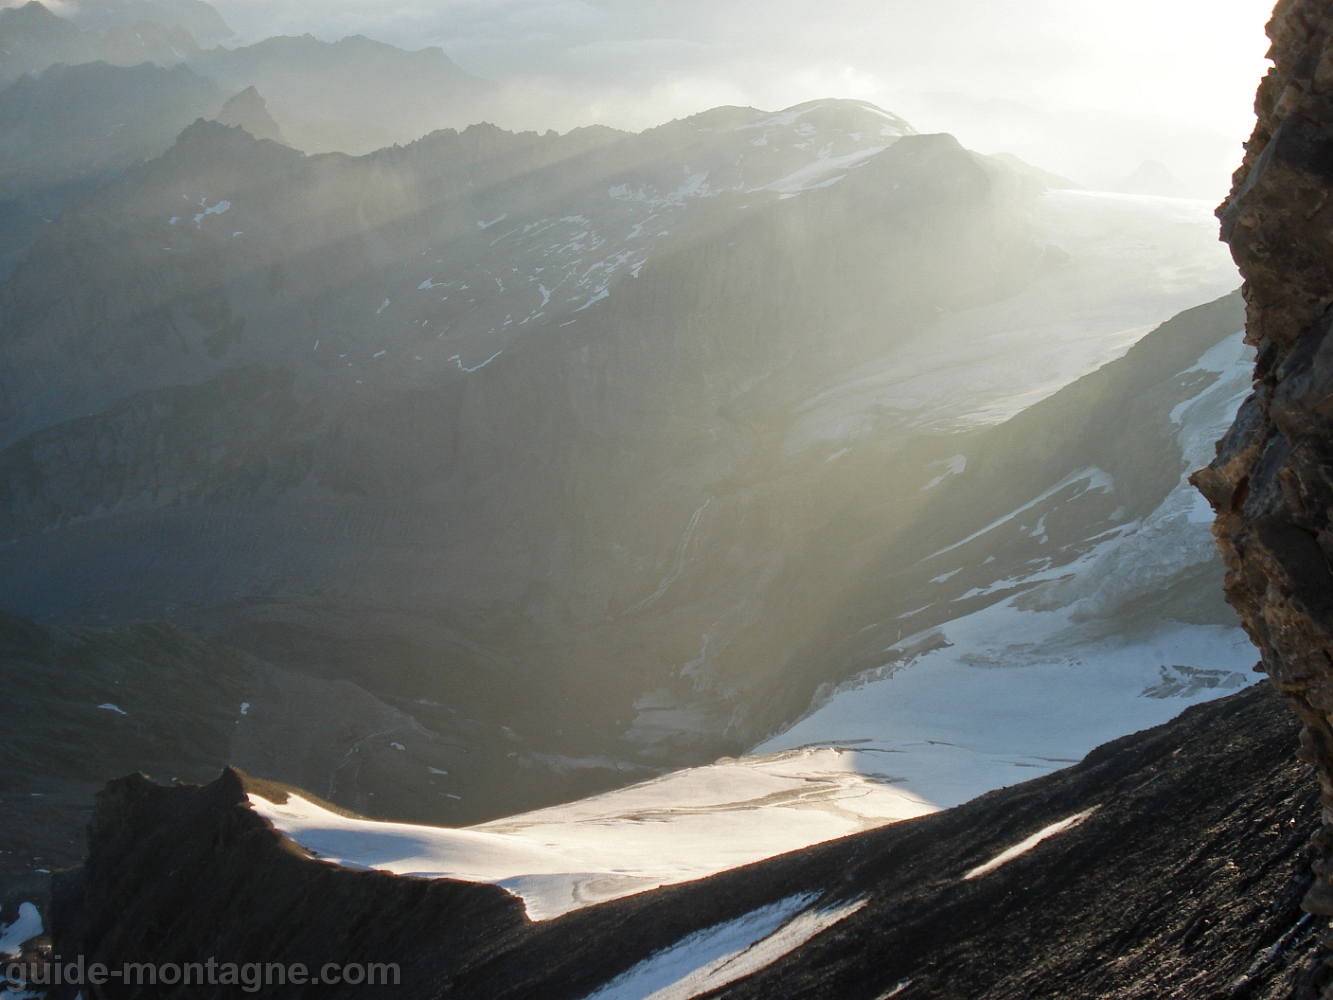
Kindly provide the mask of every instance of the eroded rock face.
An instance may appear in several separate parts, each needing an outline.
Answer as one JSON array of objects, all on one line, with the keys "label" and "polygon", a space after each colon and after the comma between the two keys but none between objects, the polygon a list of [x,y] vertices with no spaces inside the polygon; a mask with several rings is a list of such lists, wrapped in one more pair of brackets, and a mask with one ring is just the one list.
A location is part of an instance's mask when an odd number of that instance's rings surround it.
[{"label": "eroded rock face", "polygon": [[1318,767],[1323,796],[1324,828],[1315,841],[1323,856],[1304,906],[1313,913],[1333,916],[1333,865],[1329,864],[1333,838],[1333,571],[1333,336],[1333,67],[1333,3],[1328,0],[1280,0],[1268,28],[1274,67],[1260,85],[1256,102],[1258,123],[1230,196],[1219,210],[1223,234],[1245,279],[1247,338],[1258,350],[1254,395],[1244,404],[1211,465],[1191,479],[1217,510],[1215,530],[1227,566],[1226,593],[1264,657],[1261,666],[1303,720],[1302,756]]}]

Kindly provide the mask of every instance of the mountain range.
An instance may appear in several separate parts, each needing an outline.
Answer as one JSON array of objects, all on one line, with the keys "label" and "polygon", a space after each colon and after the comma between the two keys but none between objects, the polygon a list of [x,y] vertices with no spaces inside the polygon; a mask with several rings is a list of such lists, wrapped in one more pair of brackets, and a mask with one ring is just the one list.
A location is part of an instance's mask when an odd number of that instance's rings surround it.
[{"label": "mountain range", "polygon": [[[0,275],[15,264],[50,221],[135,163],[162,155],[186,126],[202,118],[245,128],[255,136],[314,151],[333,150],[362,153],[397,143],[406,143],[444,126],[460,126],[481,119],[490,85],[461,71],[437,47],[409,52],[357,36],[329,44],[310,37],[272,39],[246,47],[201,49],[233,36],[215,10],[200,0],[60,3],[51,8],[34,1],[0,10],[0,109]],[[230,103],[245,95],[249,111],[241,115]]]},{"label": "mountain range", "polygon": [[[484,101],[494,88],[488,82],[463,72],[436,46],[410,52],[357,35],[330,44],[310,36],[269,38],[256,44],[231,48],[216,44],[234,37],[215,10],[201,0],[96,0],[82,0],[50,6],[31,0],[22,6],[0,9],[0,85],[9,86],[28,77],[40,77],[53,65],[77,66],[100,62],[126,68],[151,63],[165,69],[185,67],[227,93],[256,86],[295,145],[309,152],[340,151],[359,154],[397,143],[407,143],[437,129],[476,121],[485,115]],[[140,94],[135,102],[141,117],[170,117],[172,104]],[[171,143],[142,137],[142,155],[157,156]],[[217,106],[202,109],[198,117],[212,118]],[[114,90],[120,75],[106,73]],[[88,97],[96,96],[98,87],[88,87]]]},{"label": "mountain range", "polygon": [[[226,762],[372,816],[471,825],[673,773],[663,794],[705,821],[722,814],[750,860],[936,809],[1077,760],[1101,742],[1247,684],[1253,652],[1215,586],[1222,570],[1184,475],[1203,462],[1249,384],[1233,280],[1199,205],[1061,189],[1019,161],[980,157],[863,102],[824,101],[774,114],[727,107],[637,135],[600,128],[547,136],[476,126],[359,158],[303,153],[218,122],[193,123],[161,158],[131,166],[47,226],[0,287],[1,607],[42,625],[11,624],[14,669],[88,672],[87,687],[33,698],[34,730],[109,742],[88,762],[44,767],[28,733],[15,737],[14,842],[44,844],[13,871],[15,894],[53,863],[72,864],[92,791],[183,720],[212,736],[203,755],[166,752],[157,776],[198,781]],[[766,795],[816,782],[829,790],[776,842],[744,832]],[[165,687],[154,671],[174,655],[200,665],[199,686]],[[1051,726],[1079,698],[1088,706],[1075,726]],[[718,863],[689,858],[679,870],[705,874]],[[609,798],[606,822],[638,807]],[[232,107],[257,114],[256,93]]]},{"label": "mountain range", "polygon": [[[985,429],[1123,351],[1155,317],[1226,290],[1226,267],[1201,238],[1194,281],[1151,288],[1158,257],[1127,266],[1102,233],[1127,207],[1117,199],[1048,191],[1013,170],[862,104],[829,102],[774,115],[727,108],[636,136],[601,129],[547,137],[476,127],[363,158],[309,157],[219,125],[192,125],[164,157],[134,169],[50,226],[0,291],[8,337],[0,345],[0,462],[5,500],[3,602],[13,613],[55,621],[175,619],[299,673],[358,684],[434,730],[447,722],[431,701],[622,780],[627,768],[699,762],[744,749],[802,713],[819,687],[885,664],[898,640],[997,599],[1034,572],[1066,566],[1114,532],[1132,532],[1178,485],[1189,464],[1170,432],[1157,459],[1139,447],[1125,469],[1078,437],[1033,455]],[[1043,542],[1030,523],[1004,560],[966,568],[965,549],[921,561],[1039,496],[1083,509]],[[1025,324],[1061,296],[1079,301],[1085,321],[1054,357]],[[1182,373],[1241,322],[1233,304],[1205,315],[1196,344],[1170,362]],[[1161,403],[1161,422],[1217,376],[1194,368]],[[1184,220],[1131,201],[1162,234],[1190,232]],[[1116,487],[1068,478],[1104,462]],[[1141,288],[1126,316],[1116,281]],[[1060,434],[1076,430],[1049,405]]]},{"label": "mountain range", "polygon": [[[651,129],[513,133],[476,120],[494,91],[431,48],[413,54],[364,39],[276,38],[238,49],[206,4],[126,2],[0,10],[0,37],[18,39],[14,78],[0,102],[0,665],[23,689],[23,719],[0,738],[8,823],[0,847],[0,916],[35,898],[59,945],[135,961],[152,951],[139,929],[171,925],[173,955],[221,941],[274,962],[308,958],[306,931],[406,959],[365,928],[375,913],[425,906],[431,919],[383,920],[385,935],[472,913],[477,931],[441,936],[412,995],[694,996],[724,987],[738,995],[1161,995],[1271,995],[1306,987],[1319,929],[1295,913],[1309,884],[1300,855],[1318,812],[1289,756],[1295,730],[1256,681],[1254,631],[1228,606],[1209,505],[1189,482],[1248,403],[1257,358],[1236,273],[1207,204],[1149,194],[1092,192],[1012,156],[982,156],[865,101],[820,99],[777,112],[723,106]],[[297,932],[264,952],[234,942],[279,939],[242,918],[272,886]],[[222,841],[242,859],[197,891],[174,879]],[[1246,940],[1205,975],[1193,951],[1223,929]],[[1127,870],[1123,916],[1065,934],[1115,902],[1105,887]],[[960,948],[909,961],[948,924],[970,927]],[[1069,954],[1124,959],[1122,972],[1092,983]],[[1243,856],[1260,882],[1211,881],[1222,858]],[[1198,903],[1169,913],[1152,901],[1162,884]],[[116,56],[110,46],[129,30],[156,54]],[[343,899],[317,917],[290,900]],[[1013,901],[1035,885],[1049,908]]]}]

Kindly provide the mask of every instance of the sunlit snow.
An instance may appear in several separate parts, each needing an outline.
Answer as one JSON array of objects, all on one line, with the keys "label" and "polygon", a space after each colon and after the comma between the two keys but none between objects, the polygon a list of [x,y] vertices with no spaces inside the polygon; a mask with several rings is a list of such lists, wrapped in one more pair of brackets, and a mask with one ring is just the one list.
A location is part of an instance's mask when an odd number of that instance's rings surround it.
[{"label": "sunlit snow", "polygon": [[[1168,721],[1188,705],[1229,693],[1253,681],[1257,652],[1240,627],[1192,624],[1163,619],[1142,623],[1132,632],[1106,612],[1127,595],[1153,592],[1190,567],[1216,556],[1206,505],[1186,480],[1187,472],[1206,463],[1249,389],[1253,353],[1239,332],[1209,350],[1191,370],[1218,375],[1172,413],[1185,463],[1180,482],[1149,517],[1115,530],[1073,565],[999,582],[996,591],[1031,582],[1042,586],[917,634],[900,634],[897,648],[929,650],[903,662],[886,655],[887,665],[849,681],[784,733],[758,746],[755,753],[768,753],[801,746],[841,744],[857,752],[863,772],[893,781],[942,808],[1067,765],[1110,739]],[[1081,470],[1037,497],[1051,502],[1072,499],[1071,490],[1112,486],[1097,470]],[[1037,505],[1034,501],[929,557],[927,561],[951,552],[965,556],[968,544],[984,549],[983,535]]]},{"label": "sunlit snow", "polygon": [[523,899],[530,919],[545,920],[579,908],[659,886],[696,879],[809,845],[934,811],[934,807],[908,792],[860,773],[854,755],[838,747],[796,750],[741,761],[725,760],[575,802],[460,829],[350,819],[293,795],[281,806],[251,794],[251,806],[288,836],[317,855],[350,867],[371,868],[401,874],[497,883]]},{"label": "sunlit snow", "polygon": [[785,194],[793,194],[822,187],[841,178],[829,178],[829,175],[858,166],[884,150],[886,146],[873,146],[839,156],[828,155],[828,148],[821,150],[814,161],[779,179],[764,185],[750,189],[751,193],[759,191],[770,191]]},{"label": "sunlit snow", "polygon": [[[1141,636],[1108,635],[1103,624],[1072,621],[1071,610],[1022,611],[1013,598],[933,629],[949,646],[922,655],[908,666],[894,666],[848,683],[823,706],[754,751],[765,754],[794,747],[840,745],[852,755],[863,774],[892,782],[941,808],[956,805],[993,789],[1017,783],[1077,762],[1096,746],[1129,733],[1168,721],[1189,705],[1230,693],[1251,682],[1256,653],[1242,630],[1223,626],[1164,623]],[[1181,666],[1203,672],[1212,686],[1179,685],[1180,694],[1149,698],[1145,692],[1181,675]]]}]

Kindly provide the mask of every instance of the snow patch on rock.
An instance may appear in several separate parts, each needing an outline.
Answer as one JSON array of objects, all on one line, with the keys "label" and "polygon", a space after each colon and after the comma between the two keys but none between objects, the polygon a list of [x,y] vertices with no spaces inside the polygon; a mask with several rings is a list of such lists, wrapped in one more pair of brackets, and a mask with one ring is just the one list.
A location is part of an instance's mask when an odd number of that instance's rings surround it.
[{"label": "snow patch on rock", "polygon": [[814,898],[809,895],[797,895],[754,911],[742,917],[696,932],[640,963],[589,996],[586,1000],[690,1000],[759,971],[862,908],[865,899],[825,909],[807,909]]}]

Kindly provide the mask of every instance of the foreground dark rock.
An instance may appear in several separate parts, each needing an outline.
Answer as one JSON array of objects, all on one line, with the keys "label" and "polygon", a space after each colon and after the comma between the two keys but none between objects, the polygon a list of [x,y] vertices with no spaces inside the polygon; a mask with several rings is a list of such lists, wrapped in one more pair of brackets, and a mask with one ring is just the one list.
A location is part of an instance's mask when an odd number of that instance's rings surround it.
[{"label": "foreground dark rock", "polygon": [[[229,771],[207,787],[162,787],[137,774],[111,783],[98,799],[86,865],[57,879],[54,950],[118,968],[125,962],[301,962],[315,970],[327,962],[397,962],[403,975],[394,997],[575,998],[587,995],[636,963],[695,932],[800,893],[815,893],[823,906],[865,898],[864,907],[776,962],[714,995],[765,997],[915,998],[1156,997],[1313,998],[1326,978],[1317,943],[1328,922],[1299,910],[1310,881],[1307,842],[1319,823],[1318,796],[1296,754],[1297,723],[1265,684],[1187,712],[1170,724],[1107,744],[1074,768],[987,795],[961,807],[695,882],[630,897],[535,925],[525,918],[520,901],[494,886],[414,879],[343,869],[312,859],[244,805],[245,791],[282,798],[284,789]],[[963,880],[963,874],[1048,825],[1097,807],[1087,820],[980,878]],[[110,982],[102,996],[223,996],[235,987],[139,990]],[[271,996],[362,996],[364,986],[265,987]]]},{"label": "foreground dark rock", "polygon": [[[1227,565],[1226,593],[1263,655],[1263,666],[1304,722],[1303,754],[1319,766],[1326,810],[1333,806],[1333,578],[1328,564],[1333,552],[1333,413],[1329,403],[1333,383],[1333,256],[1329,243],[1330,210],[1326,206],[1333,187],[1333,5],[1326,0],[1282,0],[1268,28],[1275,67],[1261,84],[1256,103],[1259,121],[1231,195],[1219,211],[1224,235],[1246,280],[1247,340],[1258,348],[1255,393],[1243,406],[1211,466],[1194,479],[1217,511],[1216,531]],[[1333,826],[1326,826],[1316,841],[1324,858],[1315,865],[1321,876],[1305,901],[1310,912],[1333,915],[1333,890],[1327,869]]]}]

